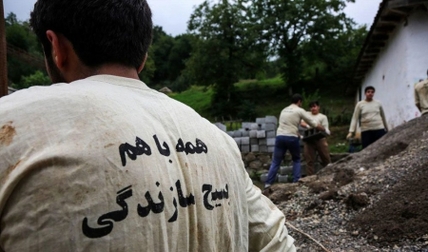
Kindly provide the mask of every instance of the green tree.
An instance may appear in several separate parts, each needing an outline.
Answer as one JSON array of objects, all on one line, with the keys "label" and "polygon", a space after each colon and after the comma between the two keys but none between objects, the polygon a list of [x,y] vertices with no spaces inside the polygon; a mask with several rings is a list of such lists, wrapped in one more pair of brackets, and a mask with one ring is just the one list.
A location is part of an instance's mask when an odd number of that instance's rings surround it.
[{"label": "green tree", "polygon": [[169,71],[168,78],[171,82],[178,78],[185,67],[185,62],[191,55],[194,38],[191,34],[182,34],[174,38],[174,43],[170,51],[168,58],[168,67]]},{"label": "green tree", "polygon": [[[354,2],[354,0],[259,0],[252,3],[251,8],[251,17],[260,34],[260,38],[267,47],[266,48],[272,56],[278,56],[283,62],[281,69],[283,79],[289,88],[290,93],[299,86],[299,83],[302,79],[305,54],[302,46],[310,41],[315,41],[322,46],[328,41],[330,41],[344,30],[350,28],[354,24],[352,20],[345,15],[343,11],[347,2]],[[323,47],[319,47],[318,50],[323,50]]]},{"label": "green tree", "polygon": [[156,68],[155,63],[153,57],[153,47],[149,47],[148,56],[145,63],[143,70],[139,73],[139,78],[149,86],[152,86],[152,82]]},{"label": "green tree", "polygon": [[155,85],[162,85],[164,82],[169,80],[169,70],[168,61],[170,53],[174,45],[174,38],[163,31],[162,27],[156,25],[153,30],[153,40],[151,53],[148,55],[153,59],[155,66],[155,70],[151,82],[152,86]]},{"label": "green tree", "polygon": [[13,85],[14,88],[20,89],[27,88],[31,86],[36,86],[50,85],[51,83],[51,81],[49,77],[41,71],[38,70],[33,73],[33,74],[26,76],[24,76],[22,77],[20,82]]},{"label": "green tree", "polygon": [[8,46],[7,64],[8,72],[8,79],[17,86],[20,87],[20,84],[22,76],[28,76],[33,74],[37,69],[45,73],[43,58],[43,51],[35,35],[32,31],[28,22],[22,22],[17,19],[15,13],[9,13],[5,19],[6,27],[6,39]]},{"label": "green tree", "polygon": [[251,21],[247,17],[247,1],[241,0],[235,0],[229,1],[225,0],[213,1],[207,0],[197,7],[191,16],[188,27],[191,34],[195,35],[197,39],[191,56],[186,64],[185,75],[195,83],[206,85],[213,85],[214,93],[212,100],[212,114],[215,116],[237,116],[239,105],[239,100],[234,85],[250,66],[258,66],[257,60],[264,61],[264,57],[253,59],[251,51],[256,52],[257,45],[254,42],[254,30],[251,29]]}]

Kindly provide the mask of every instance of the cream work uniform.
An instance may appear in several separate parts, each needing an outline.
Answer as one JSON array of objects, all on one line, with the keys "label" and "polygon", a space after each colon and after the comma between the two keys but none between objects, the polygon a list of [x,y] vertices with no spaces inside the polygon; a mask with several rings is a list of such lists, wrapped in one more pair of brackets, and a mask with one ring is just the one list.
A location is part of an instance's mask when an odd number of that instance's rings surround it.
[{"label": "cream work uniform", "polygon": [[0,250],[7,251],[217,251],[295,251],[293,241],[284,225],[285,218],[281,211],[260,192],[252,183],[244,168],[239,151],[234,141],[215,126],[201,117],[190,108],[148,87],[138,80],[106,75],[99,75],[68,84],[58,84],[47,87],[31,87],[0,99],[0,211],[1,215]]},{"label": "cream work uniform", "polygon": [[428,79],[426,80],[425,80],[416,84],[415,87],[415,104],[420,107],[421,114],[423,115],[428,113]]}]

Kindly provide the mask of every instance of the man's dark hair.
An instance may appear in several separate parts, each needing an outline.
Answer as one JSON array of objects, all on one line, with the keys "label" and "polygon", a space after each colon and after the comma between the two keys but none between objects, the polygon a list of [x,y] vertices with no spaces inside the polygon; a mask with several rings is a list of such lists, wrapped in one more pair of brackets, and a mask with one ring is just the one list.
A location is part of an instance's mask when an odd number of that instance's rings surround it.
[{"label": "man's dark hair", "polygon": [[319,106],[319,103],[316,99],[315,101],[311,101],[309,104],[309,108],[312,108],[314,106]]},{"label": "man's dark hair", "polygon": [[303,97],[299,94],[297,94],[297,93],[293,95],[291,99],[291,102],[295,104],[299,102],[299,101],[303,101]]},{"label": "man's dark hair", "polygon": [[373,92],[375,92],[375,88],[372,86],[367,86],[364,91],[365,94],[368,90],[373,90]]},{"label": "man's dark hair", "polygon": [[51,57],[51,45],[46,35],[46,30],[51,30],[66,37],[72,44],[75,51],[80,60],[88,67],[97,67],[106,63],[116,63],[138,69],[143,61],[152,40],[152,14],[146,0],[38,0],[34,6],[34,9],[31,14],[30,23],[33,29],[43,46],[46,58]]}]

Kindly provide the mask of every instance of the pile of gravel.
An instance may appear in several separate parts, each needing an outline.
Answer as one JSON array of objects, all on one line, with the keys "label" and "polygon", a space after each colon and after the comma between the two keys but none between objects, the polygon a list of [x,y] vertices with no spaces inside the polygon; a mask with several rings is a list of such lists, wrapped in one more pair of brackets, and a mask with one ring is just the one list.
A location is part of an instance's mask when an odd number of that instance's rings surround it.
[{"label": "pile of gravel", "polygon": [[295,240],[295,244],[299,251],[407,251],[428,251],[428,115],[411,121],[395,128],[381,139],[364,150],[342,159],[326,167],[316,175],[301,179],[298,184],[274,184],[267,196],[283,211],[287,218],[287,228]]}]

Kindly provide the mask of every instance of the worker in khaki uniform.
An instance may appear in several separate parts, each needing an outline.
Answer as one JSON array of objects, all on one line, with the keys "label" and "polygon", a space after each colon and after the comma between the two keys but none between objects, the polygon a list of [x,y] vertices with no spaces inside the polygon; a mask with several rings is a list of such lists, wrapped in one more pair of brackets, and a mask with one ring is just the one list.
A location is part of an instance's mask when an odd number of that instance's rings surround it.
[{"label": "worker in khaki uniform", "polygon": [[21,90],[0,99],[0,252],[59,251],[129,252],[146,251],[296,251],[285,225],[285,216],[253,183],[245,169],[240,152],[233,139],[187,106],[145,85],[137,74],[143,69],[152,36],[151,10],[145,0],[38,0],[31,15],[30,24],[43,45],[48,72],[55,85]]},{"label": "worker in khaki uniform", "polygon": [[[315,174],[315,169],[314,167],[316,159],[316,153],[318,153],[321,161],[321,165],[324,167],[331,162],[330,154],[328,144],[325,137],[320,139],[311,141],[304,141],[304,155],[306,162],[306,175],[310,176],[311,175]],[[310,111],[307,112],[308,116],[318,123],[324,127],[326,134],[330,135],[328,119],[325,115],[319,112],[320,106],[318,101],[313,101],[309,103]],[[308,124],[302,121],[300,126],[307,128],[311,128]]]},{"label": "worker in khaki uniform", "polygon": [[371,86],[365,87],[365,100],[358,102],[355,108],[352,118],[348,134],[346,138],[349,139],[353,138],[356,131],[358,122],[359,122],[361,131],[362,150],[368,146],[382,137],[388,131],[388,127],[382,105],[379,101],[373,99],[375,88]]},{"label": "worker in khaki uniform", "polygon": [[293,182],[297,182],[301,178],[300,149],[300,136],[298,131],[298,127],[302,119],[303,120],[313,127],[321,131],[325,131],[324,127],[308,116],[305,110],[301,108],[303,97],[299,94],[294,94],[292,97],[292,104],[282,110],[280,115],[275,144],[272,163],[269,169],[267,181],[265,183],[264,192],[267,192],[269,187],[274,183],[276,175],[284,156],[288,150],[292,156],[293,166]]},{"label": "worker in khaki uniform", "polygon": [[[418,108],[422,115],[428,115],[428,79],[424,80],[423,80],[416,84],[414,90],[415,104],[417,108]],[[427,76],[428,74],[428,69],[427,71]]]}]

